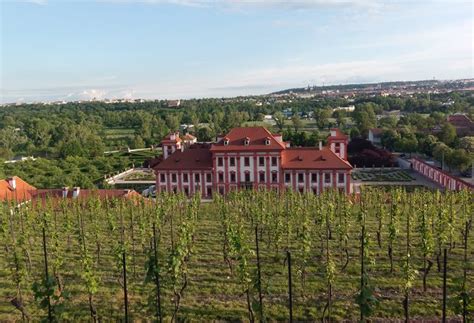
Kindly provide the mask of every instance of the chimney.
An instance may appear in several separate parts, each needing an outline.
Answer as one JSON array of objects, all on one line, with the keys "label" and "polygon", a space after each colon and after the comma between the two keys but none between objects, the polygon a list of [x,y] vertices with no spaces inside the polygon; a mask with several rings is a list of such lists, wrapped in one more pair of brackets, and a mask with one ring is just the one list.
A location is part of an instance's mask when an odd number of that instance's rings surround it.
[{"label": "chimney", "polygon": [[77,198],[79,195],[80,191],[80,187],[74,187],[73,189],[73,193],[72,197],[75,198]]},{"label": "chimney", "polygon": [[7,179],[9,186],[14,190],[16,190],[16,179],[13,177],[11,177]]},{"label": "chimney", "polygon": [[68,191],[68,187],[63,187],[62,190],[62,198],[67,198]]},{"label": "chimney", "polygon": [[322,141],[319,141],[319,150],[322,150]]}]

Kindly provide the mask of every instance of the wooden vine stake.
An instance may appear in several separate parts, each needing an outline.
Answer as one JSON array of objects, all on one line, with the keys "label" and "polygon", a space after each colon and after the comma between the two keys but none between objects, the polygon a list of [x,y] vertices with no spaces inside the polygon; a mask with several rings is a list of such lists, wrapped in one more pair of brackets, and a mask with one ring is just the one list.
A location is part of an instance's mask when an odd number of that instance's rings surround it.
[{"label": "wooden vine stake", "polygon": [[288,282],[289,310],[289,322],[292,323],[293,321],[293,311],[292,292],[292,280],[291,261],[291,255],[290,251],[287,251],[288,278]]},{"label": "wooden vine stake", "polygon": [[257,267],[257,284],[259,296],[259,307],[260,321],[264,321],[262,292],[261,279],[261,275],[260,256],[259,251],[258,230],[258,225],[256,225],[255,228],[255,239],[256,247]]},{"label": "wooden vine stake", "polygon": [[[46,240],[45,228],[43,226],[42,231],[44,259],[45,279],[46,283],[49,280],[48,263],[47,251]],[[48,321],[51,322],[53,321],[52,316],[51,300],[49,294],[47,295],[48,315]]]},{"label": "wooden vine stake", "polygon": [[446,321],[446,310],[447,290],[447,250],[448,249],[444,248],[443,267],[443,289],[442,312],[442,322],[445,323]]},{"label": "wooden vine stake", "polygon": [[161,302],[160,281],[158,266],[158,256],[157,245],[156,226],[154,222],[153,225],[153,246],[155,262],[155,281],[157,297],[157,319],[158,317],[160,323],[162,322],[162,315]]}]

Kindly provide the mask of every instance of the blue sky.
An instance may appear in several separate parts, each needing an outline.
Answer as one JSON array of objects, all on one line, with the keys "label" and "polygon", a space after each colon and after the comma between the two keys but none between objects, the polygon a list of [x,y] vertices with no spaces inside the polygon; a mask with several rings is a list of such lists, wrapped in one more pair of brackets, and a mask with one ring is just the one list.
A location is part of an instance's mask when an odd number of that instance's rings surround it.
[{"label": "blue sky", "polygon": [[12,1],[0,0],[1,76],[1,102],[90,99],[95,98],[169,98],[216,97],[267,93],[271,91],[297,86],[403,80],[473,78],[473,41],[474,7],[471,1],[449,0],[296,0],[292,1],[258,0],[245,1],[229,0],[147,0],[141,1],[121,0],[86,1],[48,0]]}]

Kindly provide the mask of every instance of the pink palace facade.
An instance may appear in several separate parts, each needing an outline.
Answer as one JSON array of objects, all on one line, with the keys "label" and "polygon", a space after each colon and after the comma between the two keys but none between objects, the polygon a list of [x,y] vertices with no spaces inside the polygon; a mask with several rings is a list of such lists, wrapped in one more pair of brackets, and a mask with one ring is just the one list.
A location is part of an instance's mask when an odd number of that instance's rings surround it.
[{"label": "pink palace facade", "polygon": [[337,189],[347,193],[351,193],[351,166],[347,160],[347,151],[348,137],[336,129],[331,129],[327,142],[327,146],[311,147],[290,147],[289,143],[284,142],[280,134],[273,134],[263,127],[244,127],[232,129],[226,136],[218,137],[217,142],[210,144],[203,144],[195,143],[188,145],[184,145],[179,133],[170,134],[162,142],[164,160],[154,167],[156,175],[156,186],[157,192],[183,192],[189,196],[198,193],[207,198],[212,197],[213,193],[225,194],[235,189],[273,189],[279,191],[289,189],[302,192],[312,192],[317,194],[327,189]]}]

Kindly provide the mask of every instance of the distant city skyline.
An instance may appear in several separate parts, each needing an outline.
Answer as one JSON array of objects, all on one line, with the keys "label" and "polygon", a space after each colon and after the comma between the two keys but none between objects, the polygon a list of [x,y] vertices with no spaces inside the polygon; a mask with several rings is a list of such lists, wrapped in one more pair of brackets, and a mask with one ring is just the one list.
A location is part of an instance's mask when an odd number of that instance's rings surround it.
[{"label": "distant city skyline", "polygon": [[64,100],[68,101],[109,98],[176,99],[257,95],[290,88],[311,85],[360,83],[438,79],[474,78],[473,33],[473,5],[471,1],[296,0],[290,2],[270,0],[237,1],[233,0],[142,0],[63,1],[53,0],[1,1],[0,103]]}]

